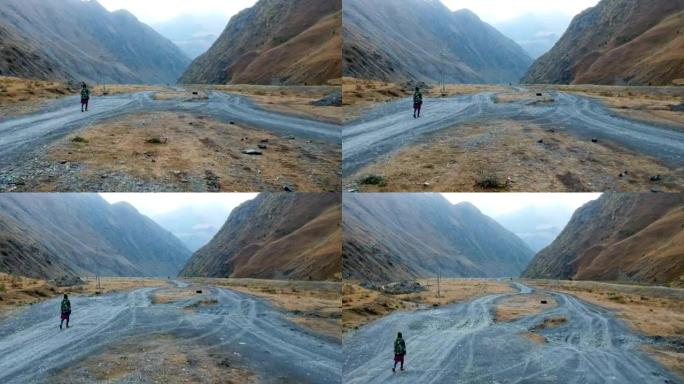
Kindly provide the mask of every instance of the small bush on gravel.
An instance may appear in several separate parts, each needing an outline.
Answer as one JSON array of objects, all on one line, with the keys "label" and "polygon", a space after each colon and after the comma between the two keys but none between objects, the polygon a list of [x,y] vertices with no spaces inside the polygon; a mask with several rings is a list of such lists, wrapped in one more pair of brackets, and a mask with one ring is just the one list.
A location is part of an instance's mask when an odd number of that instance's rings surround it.
[{"label": "small bush on gravel", "polygon": [[78,136],[77,136],[72,139],[72,142],[81,143],[88,143],[88,140],[82,137]]},{"label": "small bush on gravel", "polygon": [[165,144],[167,141],[167,139],[159,138],[161,137],[155,137],[148,139],[145,141],[149,144],[154,144],[156,145],[161,144]]},{"label": "small bush on gravel", "polygon": [[508,188],[508,182],[502,180],[495,174],[486,172],[482,172],[476,179],[476,186],[485,190],[502,190]]},{"label": "small bush on gravel", "polygon": [[370,175],[363,177],[359,182],[363,185],[370,185],[383,186],[387,185],[385,177],[380,175]]}]

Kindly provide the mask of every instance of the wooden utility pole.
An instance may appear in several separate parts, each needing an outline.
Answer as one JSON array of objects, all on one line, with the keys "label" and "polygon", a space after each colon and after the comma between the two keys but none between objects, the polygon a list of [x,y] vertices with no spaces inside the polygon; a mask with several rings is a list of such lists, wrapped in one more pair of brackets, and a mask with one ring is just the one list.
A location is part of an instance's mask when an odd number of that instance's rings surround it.
[{"label": "wooden utility pole", "polygon": [[441,289],[440,285],[441,275],[441,265],[438,270],[437,289],[438,287],[437,297],[440,298],[441,298]]}]

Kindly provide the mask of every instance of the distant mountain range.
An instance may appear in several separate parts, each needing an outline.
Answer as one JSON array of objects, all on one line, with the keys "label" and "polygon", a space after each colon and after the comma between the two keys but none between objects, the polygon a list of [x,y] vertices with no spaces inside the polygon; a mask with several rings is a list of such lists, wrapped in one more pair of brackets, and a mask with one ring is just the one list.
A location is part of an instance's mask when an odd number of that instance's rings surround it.
[{"label": "distant mountain range", "polygon": [[344,0],[344,30],[343,51],[345,76],[397,82],[439,82],[443,80],[449,83],[517,83],[532,62],[531,57],[517,44],[491,26],[481,21],[475,14],[468,10],[452,12],[438,0]]},{"label": "distant mountain range", "polygon": [[105,276],[176,276],[191,253],[176,237],[126,203],[109,204],[97,194],[7,194],[0,194],[0,271],[8,273],[40,278],[53,278],[65,275],[99,274]]},{"label": "distant mountain range", "polygon": [[570,23],[572,18],[566,14],[561,12],[555,13],[528,13],[494,25],[495,28],[521,46],[532,58],[537,59],[551,49],[558,41],[566,30]]},{"label": "distant mountain range", "polygon": [[619,280],[661,284],[666,282],[684,287],[684,194],[654,194],[608,193],[577,210],[570,222],[556,240],[548,247],[537,254],[524,273],[523,277],[536,278],[598,280]]},{"label": "distant mountain range", "polygon": [[320,280],[339,279],[341,270],[341,227],[340,195],[331,193],[260,193],[258,197],[245,203],[233,210],[225,224],[212,240],[193,255],[181,272],[181,276],[251,278],[306,280]]},{"label": "distant mountain range", "polygon": [[208,51],[193,61],[181,78],[180,83],[223,84],[233,83],[278,84],[325,84],[328,80],[341,78],[341,20],[342,0],[260,0],[252,7],[242,11],[231,19],[223,33]]},{"label": "distant mountain range", "polygon": [[595,84],[618,85],[670,85],[675,80],[684,80],[684,0],[602,0],[598,5],[583,12],[575,17],[567,31],[553,49],[535,62],[523,79],[525,83]]},{"label": "distant mountain range", "polygon": [[185,14],[163,22],[153,24],[152,27],[162,35],[169,39],[185,53],[189,58],[194,59],[207,51],[218,38],[226,26],[227,20],[225,16],[220,14],[212,15],[213,14],[203,15]]},{"label": "distant mountain range", "polygon": [[518,237],[468,203],[452,205],[441,194],[351,194],[345,195],[343,203],[343,277],[357,280],[383,282],[420,277],[433,277],[440,273],[445,277],[515,277],[521,273],[533,256],[533,251]]},{"label": "distant mountain range", "polygon": [[228,216],[230,211],[222,206],[209,205],[202,205],[184,206],[172,211],[151,216],[152,219],[163,227],[171,232],[185,244],[193,253],[208,243],[218,232],[225,222]]},{"label": "distant mountain range", "polygon": [[190,61],[188,57],[175,45],[148,26],[138,21],[133,15],[126,11],[109,12],[95,0],[1,0],[0,5],[0,51],[2,55],[0,62],[0,75],[49,80],[64,80],[117,83],[175,83]]}]

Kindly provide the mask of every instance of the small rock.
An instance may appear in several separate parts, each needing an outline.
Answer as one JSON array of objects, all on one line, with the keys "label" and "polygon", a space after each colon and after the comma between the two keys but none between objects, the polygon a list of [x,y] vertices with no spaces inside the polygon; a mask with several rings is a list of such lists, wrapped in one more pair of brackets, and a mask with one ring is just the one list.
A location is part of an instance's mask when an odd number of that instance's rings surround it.
[{"label": "small rock", "polygon": [[292,186],[288,185],[284,185],[283,188],[284,191],[287,192],[295,192],[294,188]]},{"label": "small rock", "polygon": [[263,139],[259,141],[262,143],[268,143],[269,141],[269,139]]},{"label": "small rock", "polygon": [[293,140],[295,140],[295,136],[289,136],[288,139]]},{"label": "small rock", "polygon": [[235,125],[235,122],[234,121],[230,121],[229,124],[231,125]]},{"label": "small rock", "polygon": [[267,149],[267,145],[263,144],[258,144],[258,148],[266,150],[264,149]]},{"label": "small rock", "polygon": [[650,181],[655,182],[663,180],[661,179],[663,178],[659,175],[655,175],[657,176],[652,176],[650,177]]},{"label": "small rock", "polygon": [[619,178],[623,178],[624,176],[623,172],[622,174],[621,172],[619,175]]},{"label": "small rock", "polygon": [[541,139],[537,141],[538,142],[536,143],[543,144],[544,141],[545,140]]},{"label": "small rock", "polygon": [[256,149],[248,149],[242,151],[243,154],[252,155],[262,155],[263,153],[263,152]]},{"label": "small rock", "polygon": [[425,182],[421,185],[423,185],[423,187],[430,187],[430,183],[429,182]]},{"label": "small rock", "polygon": [[653,193],[662,193],[662,190],[661,190],[657,188],[652,188],[651,191]]},{"label": "small rock", "polygon": [[62,160],[58,163],[62,164],[66,164],[68,162],[66,160]]},{"label": "small rock", "polygon": [[598,139],[596,138],[592,138],[592,143],[598,143]]}]

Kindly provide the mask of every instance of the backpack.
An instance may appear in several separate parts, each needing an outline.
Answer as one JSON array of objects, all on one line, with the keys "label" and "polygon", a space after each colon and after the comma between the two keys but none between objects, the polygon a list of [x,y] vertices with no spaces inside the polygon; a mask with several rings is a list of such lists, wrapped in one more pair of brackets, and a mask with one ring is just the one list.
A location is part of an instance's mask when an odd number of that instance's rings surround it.
[{"label": "backpack", "polygon": [[89,99],[89,93],[90,93],[88,89],[87,88],[83,88],[81,91],[81,98],[84,99]]},{"label": "backpack", "polygon": [[416,92],[415,94],[414,92],[414,103],[422,103],[423,99],[422,94],[420,92]]},{"label": "backpack", "polygon": [[70,301],[65,299],[65,300],[62,301],[61,308],[61,312],[63,313],[67,313],[71,312],[70,303]]},{"label": "backpack", "polygon": [[407,352],[406,351],[405,343],[403,339],[397,338],[395,341],[394,346],[394,350],[396,355],[403,355]]}]

